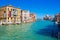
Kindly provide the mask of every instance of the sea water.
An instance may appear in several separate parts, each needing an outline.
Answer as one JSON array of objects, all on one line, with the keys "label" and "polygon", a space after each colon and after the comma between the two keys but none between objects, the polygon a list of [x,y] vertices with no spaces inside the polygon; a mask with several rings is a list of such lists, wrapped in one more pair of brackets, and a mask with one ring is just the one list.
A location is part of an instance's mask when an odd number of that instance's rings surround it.
[{"label": "sea water", "polygon": [[[41,20],[37,20],[36,22],[28,23],[22,23],[18,25],[19,24],[13,25],[0,25],[0,40],[57,40],[56,34],[57,30],[57,26],[53,23],[55,22]],[[56,29],[56,30],[55,31],[55,29]]]}]

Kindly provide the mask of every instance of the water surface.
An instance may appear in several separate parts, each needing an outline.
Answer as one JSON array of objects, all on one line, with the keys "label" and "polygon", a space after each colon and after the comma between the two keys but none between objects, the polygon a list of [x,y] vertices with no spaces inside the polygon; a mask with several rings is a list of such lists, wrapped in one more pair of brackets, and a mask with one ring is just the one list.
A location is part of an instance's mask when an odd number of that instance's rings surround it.
[{"label": "water surface", "polygon": [[0,40],[57,40],[57,30],[58,32],[57,28],[58,29],[56,25],[54,25],[54,23],[50,21],[37,20],[36,22],[30,23],[24,23],[19,25],[15,24],[17,25],[1,25],[0,28]]}]

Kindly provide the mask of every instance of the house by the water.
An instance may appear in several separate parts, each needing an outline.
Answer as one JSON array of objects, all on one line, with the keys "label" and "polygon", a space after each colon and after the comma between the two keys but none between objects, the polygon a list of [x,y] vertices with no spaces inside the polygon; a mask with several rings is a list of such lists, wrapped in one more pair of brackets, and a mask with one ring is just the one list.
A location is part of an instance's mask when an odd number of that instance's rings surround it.
[{"label": "house by the water", "polygon": [[[34,20],[32,22],[36,20],[36,17],[34,13],[31,17],[31,15],[30,11],[26,10],[23,10],[19,8],[17,8],[11,5],[6,6],[0,7],[0,24],[11,24],[16,23],[20,23],[24,22],[22,23],[29,22],[31,21],[29,20]],[[33,16],[35,17],[32,17]]]}]

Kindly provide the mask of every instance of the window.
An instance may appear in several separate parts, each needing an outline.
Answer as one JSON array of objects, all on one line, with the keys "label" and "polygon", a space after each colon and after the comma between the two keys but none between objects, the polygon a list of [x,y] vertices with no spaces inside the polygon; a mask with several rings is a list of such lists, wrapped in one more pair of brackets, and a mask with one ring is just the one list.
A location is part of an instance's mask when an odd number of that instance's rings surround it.
[{"label": "window", "polygon": [[3,12],[6,13],[6,11]]},{"label": "window", "polygon": [[11,10],[12,12],[12,9]]},{"label": "window", "polygon": [[8,10],[9,12],[9,7]]},{"label": "window", "polygon": [[11,17],[11,12],[10,10],[8,16]]},{"label": "window", "polygon": [[26,17],[23,18],[26,19]]},{"label": "window", "polygon": [[14,12],[14,9],[13,10]]}]

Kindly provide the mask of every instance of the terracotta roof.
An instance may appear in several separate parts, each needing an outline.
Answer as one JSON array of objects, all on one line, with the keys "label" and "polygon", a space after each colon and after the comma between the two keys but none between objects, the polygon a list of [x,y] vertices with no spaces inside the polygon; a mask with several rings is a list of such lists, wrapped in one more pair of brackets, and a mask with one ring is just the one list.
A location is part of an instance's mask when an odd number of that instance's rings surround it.
[{"label": "terracotta roof", "polygon": [[60,17],[60,14],[55,15],[59,17]]}]

